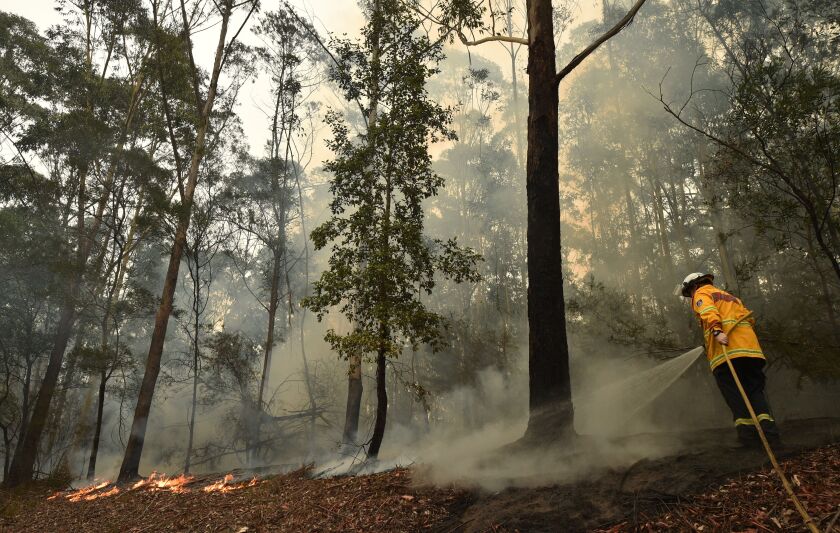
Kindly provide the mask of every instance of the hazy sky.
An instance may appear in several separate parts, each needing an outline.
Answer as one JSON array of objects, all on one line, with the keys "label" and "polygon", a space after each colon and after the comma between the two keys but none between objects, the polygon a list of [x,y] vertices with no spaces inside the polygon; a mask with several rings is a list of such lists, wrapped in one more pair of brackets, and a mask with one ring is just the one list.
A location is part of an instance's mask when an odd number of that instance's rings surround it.
[{"label": "hazy sky", "polygon": [[[246,84],[240,93],[238,113],[242,120],[252,155],[262,155],[268,135],[268,119],[265,110],[269,109],[270,90],[266,76],[260,75],[251,83]],[[311,19],[322,33],[357,35],[364,22],[356,0],[292,0],[294,4]],[[61,18],[55,10],[56,0],[0,0],[0,9],[16,13],[36,22],[42,31],[54,24],[61,22]],[[213,31],[204,31],[194,38],[197,62],[208,68],[212,63],[215,44],[218,34]],[[490,43],[471,49],[471,53],[478,54],[504,65],[500,71],[509,76],[509,58],[500,43]],[[578,0],[574,13],[576,25],[600,16],[601,0]],[[341,107],[336,95],[327,90],[318,92],[317,99],[327,106]],[[274,9],[279,2],[275,0],[263,0],[261,10],[266,11]],[[243,31],[240,37],[246,42],[255,44],[259,41],[248,31]],[[523,50],[519,55],[520,71],[523,79],[526,55]],[[317,149],[314,165],[319,167],[326,154]],[[257,17],[253,17],[248,26],[252,26]],[[456,44],[457,49],[464,50],[463,46]]]}]

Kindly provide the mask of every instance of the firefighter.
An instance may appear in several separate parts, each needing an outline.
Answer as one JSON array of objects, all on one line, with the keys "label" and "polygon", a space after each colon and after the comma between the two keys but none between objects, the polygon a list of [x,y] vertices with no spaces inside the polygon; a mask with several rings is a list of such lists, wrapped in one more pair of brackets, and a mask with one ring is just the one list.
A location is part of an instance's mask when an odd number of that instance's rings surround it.
[{"label": "firefighter", "polygon": [[706,273],[691,273],[684,279],[680,292],[682,296],[691,299],[691,306],[703,329],[708,361],[717,384],[727,404],[732,412],[737,435],[740,442],[748,446],[758,446],[760,441],[752,419],[725,360],[723,346],[727,346],[728,355],[767,438],[772,441],[779,441],[779,432],[764,392],[766,378],[763,370],[766,360],[753,328],[755,321],[752,317],[738,323],[749,311],[738,298],[713,285],[714,275]]}]

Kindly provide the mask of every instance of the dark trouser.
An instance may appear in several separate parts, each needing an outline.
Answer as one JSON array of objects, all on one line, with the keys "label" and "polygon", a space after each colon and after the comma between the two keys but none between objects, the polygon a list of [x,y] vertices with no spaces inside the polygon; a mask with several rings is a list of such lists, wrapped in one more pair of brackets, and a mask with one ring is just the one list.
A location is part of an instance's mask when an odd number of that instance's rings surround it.
[{"label": "dark trouser", "polygon": [[[763,370],[765,363],[763,359],[744,357],[731,359],[733,366],[766,436],[770,439],[778,439],[779,432],[764,393],[765,377]],[[758,444],[759,438],[754,423],[739,391],[727,364],[725,362],[716,368],[713,373],[717,384],[727,404],[732,412],[739,440],[748,444]]]}]

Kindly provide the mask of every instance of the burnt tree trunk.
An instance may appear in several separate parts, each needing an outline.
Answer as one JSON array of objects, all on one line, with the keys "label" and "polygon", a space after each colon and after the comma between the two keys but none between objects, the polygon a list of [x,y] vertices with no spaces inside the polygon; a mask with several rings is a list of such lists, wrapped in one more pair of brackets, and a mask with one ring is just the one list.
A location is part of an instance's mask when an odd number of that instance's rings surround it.
[{"label": "burnt tree trunk", "polygon": [[384,435],[387,417],[388,403],[388,399],[386,385],[386,356],[385,349],[381,348],[377,355],[376,366],[377,408],[373,434],[367,455],[369,459],[376,459],[378,455]]},{"label": "burnt tree trunk", "polygon": [[527,7],[529,34],[528,72],[529,76],[529,104],[526,190],[527,194],[527,236],[528,288],[530,415],[526,437],[541,439],[573,431],[573,413],[565,316],[561,252],[558,159],[558,91],[551,0],[528,0]]}]

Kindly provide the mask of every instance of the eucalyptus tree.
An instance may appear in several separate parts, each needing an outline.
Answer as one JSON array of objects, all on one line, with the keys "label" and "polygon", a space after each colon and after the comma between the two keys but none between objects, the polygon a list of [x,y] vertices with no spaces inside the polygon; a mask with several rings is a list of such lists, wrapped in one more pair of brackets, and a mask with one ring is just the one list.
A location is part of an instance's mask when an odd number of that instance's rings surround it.
[{"label": "eucalyptus tree", "polygon": [[229,231],[224,223],[220,212],[227,207],[221,198],[222,194],[219,184],[220,179],[212,169],[208,169],[203,185],[205,186],[194,203],[191,222],[184,248],[184,253],[188,270],[190,297],[190,307],[189,322],[184,324],[182,328],[188,337],[190,345],[191,395],[187,445],[185,454],[184,473],[189,473],[194,449],[196,417],[202,364],[205,359],[202,348],[204,339],[202,333],[206,330],[212,328],[213,324],[206,322],[206,314],[210,298],[210,291],[215,278],[214,269],[216,256],[229,240]]},{"label": "eucalyptus tree", "polygon": [[374,354],[376,366],[377,409],[368,457],[377,458],[383,438],[387,415],[386,364],[389,357],[399,357],[405,344],[425,343],[439,349],[445,320],[420,301],[418,293],[431,294],[438,275],[460,281],[476,281],[476,254],[452,241],[431,240],[423,236],[424,218],[422,202],[435,195],[444,182],[432,171],[428,143],[453,137],[448,125],[450,113],[428,98],[425,85],[442,56],[440,43],[412,33],[419,24],[417,15],[395,0],[376,0],[365,6],[369,21],[360,42],[340,40],[335,53],[339,66],[331,72],[348,101],[357,98],[377,106],[376,120],[359,139],[353,139],[346,121],[334,110],[326,117],[333,135],[328,144],[336,156],[324,166],[332,174],[330,211],[332,216],[311,233],[315,249],[330,248],[329,267],[313,285],[313,294],[303,301],[320,319],[336,307],[352,324],[352,331],[343,335],[330,328],[325,338],[340,356],[347,358],[355,354]]},{"label": "eucalyptus tree", "polygon": [[791,227],[796,223],[790,219],[790,206],[794,206],[801,230],[789,235],[801,243],[800,235],[806,233],[812,236],[817,251],[840,281],[840,220],[837,207],[840,179],[836,156],[840,139],[837,126],[840,114],[836,96],[840,83],[837,73],[838,36],[835,10],[821,2],[751,2],[726,3],[714,9],[701,3],[700,13],[708,22],[712,33],[725,50],[721,66],[732,85],[728,95],[731,111],[715,123],[698,116],[691,116],[686,108],[698,95],[694,90],[683,104],[674,104],[661,93],[659,99],[669,113],[685,126],[702,135],[717,148],[717,158],[738,159],[748,164],[751,172],[726,175],[744,206],[755,205],[754,214],[770,226],[778,219],[788,219]]},{"label": "eucalyptus tree", "polygon": [[[125,144],[136,124],[134,120],[145,93],[145,62],[150,47],[139,28],[143,27],[145,14],[137,2],[104,2],[67,2],[63,7],[66,23],[48,30],[49,44],[56,58],[52,89],[49,95],[50,113],[40,113],[29,125],[18,146],[48,161],[49,180],[68,195],[60,204],[62,226],[75,240],[65,260],[71,267],[66,274],[66,285],[60,293],[61,309],[56,319],[55,334],[48,362],[26,431],[18,440],[6,484],[12,486],[31,478],[64,358],[76,319],[84,284],[99,277],[99,257],[103,255],[101,231],[117,173],[125,152]],[[118,63],[125,63],[127,75],[116,68]]]},{"label": "eucalyptus tree", "polygon": [[[201,85],[201,75],[195,61],[193,44],[191,35],[200,19],[195,13],[203,8],[199,5],[189,16],[184,0],[180,4],[181,20],[177,31],[167,28],[168,21],[160,20],[159,5],[154,1],[153,8],[157,54],[172,50],[162,46],[163,34],[177,33],[182,41],[182,53],[186,54],[187,72],[192,95],[193,127],[189,167],[184,168],[181,163],[175,135],[170,134],[172,145],[180,203],[170,256],[159,307],[157,311],[143,378],[137,400],[131,429],[118,479],[128,480],[138,476],[149,413],[160,369],[164,344],[169,318],[172,312],[179,271],[189,225],[193,200],[202,161],[207,149],[207,136],[210,126],[222,71],[234,58],[242,60],[242,47],[236,45],[239,29],[228,40],[228,31],[234,10],[242,8],[247,10],[241,29],[259,5],[256,0],[236,4],[233,0],[225,0],[207,8],[221,17],[220,26],[213,64],[205,94]],[[160,69],[159,82],[162,88],[173,82]],[[169,106],[168,102],[164,100],[164,107]]]},{"label": "eucalyptus tree", "polygon": [[538,440],[573,434],[573,414],[563,281],[563,262],[561,249],[558,156],[558,108],[560,83],[592,53],[631,23],[646,0],[637,0],[623,17],[558,70],[556,63],[555,11],[551,0],[527,0],[526,7],[527,36],[505,35],[496,30],[496,11],[492,4],[487,8],[482,3],[469,0],[451,0],[430,11],[420,6],[412,6],[423,17],[440,25],[442,35],[457,37],[466,46],[476,46],[491,42],[515,43],[527,46],[528,100],[529,109],[526,168],[529,353],[529,404],[530,416],[526,437]]},{"label": "eucalyptus tree", "polygon": [[[260,66],[270,75],[271,89],[270,133],[265,157],[251,161],[247,170],[233,177],[228,188],[233,207],[230,214],[232,224],[251,238],[240,239],[232,256],[236,260],[246,259],[246,270],[259,270],[265,296],[257,299],[267,314],[263,360],[257,403],[260,412],[270,410],[266,399],[274,348],[279,339],[284,341],[295,312],[290,275],[298,261],[293,255],[290,232],[297,223],[296,216],[301,212],[296,187],[302,174],[307,145],[312,142],[312,132],[306,130],[306,118],[312,111],[309,99],[317,79],[314,44],[307,29],[300,26],[288,9],[283,7],[263,15],[255,31],[264,44],[259,50]],[[252,430],[259,435],[262,415],[254,417],[255,426]],[[278,313],[282,318],[280,335],[277,331]],[[310,391],[311,387],[308,374],[304,377]]]}]

